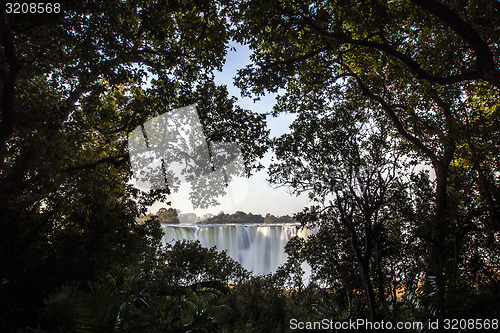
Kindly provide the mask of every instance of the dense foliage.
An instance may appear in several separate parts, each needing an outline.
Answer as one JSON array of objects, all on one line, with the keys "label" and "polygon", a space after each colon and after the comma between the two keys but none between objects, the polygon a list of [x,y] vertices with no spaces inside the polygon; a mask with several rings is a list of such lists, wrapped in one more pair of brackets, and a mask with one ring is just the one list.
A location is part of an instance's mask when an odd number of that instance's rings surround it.
[{"label": "dense foliage", "polygon": [[64,285],[95,283],[122,285],[130,272],[151,248],[152,235],[146,224],[137,224],[136,219],[153,201],[165,199],[170,189],[140,192],[130,184],[131,174],[127,149],[127,134],[151,118],[185,105],[195,104],[208,141],[229,142],[240,145],[247,173],[260,166],[258,160],[266,150],[267,134],[263,116],[239,108],[223,86],[214,85],[213,70],[221,68],[228,45],[229,24],[223,2],[200,3],[196,2],[117,1],[63,1],[60,13],[42,14],[0,14],[1,49],[0,54],[0,263],[0,330],[9,331],[16,327],[36,327],[43,298]]},{"label": "dense foliage", "polygon": [[236,213],[230,214],[221,213],[209,218],[201,220],[199,223],[206,224],[214,223],[215,224],[243,224],[241,223],[257,224],[288,223],[297,223],[297,221],[287,215],[281,216],[275,216],[269,213],[264,216],[258,214],[246,213],[241,211],[237,211]]},{"label": "dense foliage", "polygon": [[[465,1],[445,0],[349,1],[241,0],[196,1],[113,0],[109,1],[61,1],[59,13],[31,14],[0,14],[0,332],[285,332],[293,318],[305,321],[367,318],[374,321],[426,320],[436,318],[499,318],[500,284],[500,150],[500,93],[499,2],[495,0]],[[288,262],[271,276],[252,277],[226,254],[188,242],[162,246],[162,229],[157,218],[137,220],[155,200],[165,200],[171,188],[143,192],[132,186],[126,135],[152,118],[179,107],[196,104],[206,141],[237,144],[241,150],[247,176],[262,167],[258,161],[270,147],[277,156],[269,171],[270,180],[297,193],[308,193],[312,205],[294,216],[304,226],[318,231],[307,239],[294,238],[287,244]],[[289,133],[270,141],[264,115],[241,109],[225,88],[214,83],[214,70],[221,69],[231,39],[250,46],[253,63],[240,71],[235,81],[247,96],[279,92],[273,115],[286,112],[297,114]],[[206,222],[288,223],[290,218],[238,213],[207,218]],[[172,209],[161,212],[161,220],[178,221]],[[304,262],[312,268],[309,282],[303,279]]]},{"label": "dense foliage", "polygon": [[[475,298],[483,292],[470,287],[487,281],[496,287],[499,265],[499,169],[496,138],[498,134],[498,98],[500,83],[498,30],[499,4],[493,1],[468,2],[428,0],[355,2],[331,1],[269,1],[252,0],[241,2],[233,16],[238,24],[236,38],[253,50],[253,63],[240,71],[236,82],[248,95],[282,91],[274,110],[275,114],[285,112],[298,114],[290,133],[274,141],[278,162],[270,171],[274,183],[288,185],[298,193],[309,191],[311,199],[319,205],[298,215],[304,224],[315,224],[326,229],[304,247],[313,251],[302,254],[323,274],[329,270],[330,287],[340,282],[346,287],[345,278],[337,276],[343,268],[362,284],[347,288],[353,291],[363,287],[366,313],[361,315],[373,318],[386,317],[399,306],[388,290],[408,278],[424,283],[423,295],[433,295],[424,300],[431,316],[473,315],[472,308],[457,308],[457,297]],[[430,179],[410,170],[408,164],[432,171]],[[496,313],[494,305],[499,295],[492,292],[487,313]],[[410,268],[393,266],[410,263]],[[418,289],[407,285],[409,291]],[[328,261],[325,252],[333,257]],[[393,147],[386,147],[387,139]]]}]

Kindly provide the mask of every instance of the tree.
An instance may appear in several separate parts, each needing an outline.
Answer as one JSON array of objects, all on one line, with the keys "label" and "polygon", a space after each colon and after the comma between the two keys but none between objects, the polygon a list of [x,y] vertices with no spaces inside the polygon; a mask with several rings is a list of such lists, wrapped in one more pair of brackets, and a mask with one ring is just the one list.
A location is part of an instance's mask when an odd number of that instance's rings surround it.
[{"label": "tree", "polygon": [[179,223],[179,218],[178,218],[176,210],[175,210],[171,208],[165,209],[167,208],[160,208],[156,214],[160,222],[165,223]]},{"label": "tree", "polygon": [[227,90],[214,84],[212,71],[221,68],[227,47],[229,23],[225,15],[225,1],[207,3],[195,2],[117,1],[61,2],[61,12],[48,14],[0,14],[0,235],[0,279],[2,330],[8,331],[34,324],[42,294],[50,292],[63,284],[83,280],[123,279],[127,270],[148,249],[148,225],[137,225],[135,218],[156,200],[164,200],[170,189],[141,192],[131,186],[127,134],[150,118],[178,107],[196,103],[208,141],[240,143],[247,173],[259,166],[257,160],[266,150],[267,135],[263,115],[255,115],[236,106],[234,98],[228,97]]},{"label": "tree", "polygon": [[[285,93],[279,98],[274,112],[304,112],[310,105],[334,103],[338,97],[352,101],[350,110],[357,113],[370,108],[377,113],[377,118],[385,118],[393,132],[405,141],[407,148],[413,152],[416,161],[430,164],[435,174],[434,212],[420,235],[430,250],[428,260],[428,274],[437,278],[439,295],[443,300],[445,292],[445,276],[453,276],[453,236],[457,224],[449,218],[458,207],[453,207],[449,197],[450,166],[457,162],[460,154],[468,168],[475,168],[481,196],[487,204],[488,210],[481,219],[494,219],[493,227],[497,230],[500,225],[497,218],[498,204],[496,195],[498,180],[481,174],[483,170],[499,170],[487,158],[496,148],[486,145],[480,162],[474,160],[474,146],[466,142],[483,142],[480,128],[486,125],[487,132],[495,138],[498,134],[498,128],[489,127],[495,122],[498,102],[494,97],[500,86],[499,54],[497,26],[499,5],[493,1],[474,2],[467,5],[455,1],[419,0],[390,2],[382,1],[356,3],[335,1],[279,1],[265,2],[257,0],[243,2],[233,17],[238,27],[237,39],[252,48],[254,64],[240,71],[236,83],[249,95],[284,89]],[[480,106],[470,99],[481,100]]]},{"label": "tree", "polygon": [[[409,225],[414,215],[410,197],[410,165],[404,162],[404,156],[399,152],[397,140],[388,141],[386,130],[366,113],[364,118],[343,109],[344,104],[340,102],[331,108],[325,105],[301,113],[292,125],[292,132],[275,140],[275,150],[278,163],[271,165],[270,174],[273,183],[289,186],[296,194],[307,193],[314,205],[296,215],[302,225],[310,228],[319,227],[319,234],[311,236],[298,250],[325,285],[332,288],[339,284],[355,297],[353,290],[362,288],[368,315],[371,320],[378,320],[389,315],[389,301],[392,295],[392,288],[399,288],[401,284],[415,278],[410,266],[418,267],[415,254],[400,250],[405,247],[413,247]],[[408,257],[399,256],[404,252]],[[401,264],[403,260],[409,265]]]}]

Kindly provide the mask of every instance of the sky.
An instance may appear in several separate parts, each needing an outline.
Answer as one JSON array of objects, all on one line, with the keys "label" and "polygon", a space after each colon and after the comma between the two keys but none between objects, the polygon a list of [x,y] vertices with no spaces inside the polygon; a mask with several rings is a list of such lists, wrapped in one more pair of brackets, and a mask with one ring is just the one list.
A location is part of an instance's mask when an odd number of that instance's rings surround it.
[{"label": "sky", "polygon": [[[289,189],[272,187],[267,181],[267,166],[271,163],[272,153],[268,152],[261,162],[266,168],[250,177],[236,179],[229,184],[229,195],[219,199],[221,205],[202,210],[193,209],[189,200],[187,188],[182,189],[172,199],[172,207],[183,213],[194,213],[199,216],[209,213],[216,214],[222,211],[226,213],[233,213],[237,211],[243,211],[249,213],[265,215],[269,213],[277,216],[286,215],[291,215],[302,210],[308,203],[306,195],[297,196],[289,194]],[[238,69],[242,68],[251,63],[250,57],[251,51],[245,46],[238,44],[231,44],[235,49],[228,52],[223,70],[215,73],[216,84],[226,85],[229,93],[237,98],[237,104],[243,108],[256,112],[263,113],[271,111],[275,103],[275,94],[269,94],[256,101],[252,98],[241,96],[239,88],[234,86],[233,81]],[[276,137],[289,131],[289,127],[295,116],[288,114],[283,114],[276,118],[267,115],[267,123],[272,136]],[[155,213],[166,204],[156,203],[149,209],[150,213]]]}]

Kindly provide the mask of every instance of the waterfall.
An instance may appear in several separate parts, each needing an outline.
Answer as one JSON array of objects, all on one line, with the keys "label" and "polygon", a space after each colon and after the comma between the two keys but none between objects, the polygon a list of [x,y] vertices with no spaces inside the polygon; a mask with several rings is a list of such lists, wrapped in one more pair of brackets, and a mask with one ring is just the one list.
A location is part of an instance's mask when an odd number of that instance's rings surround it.
[{"label": "waterfall", "polygon": [[253,272],[254,275],[258,275],[270,273],[274,273],[279,266],[285,263],[287,256],[284,250],[286,244],[293,236],[297,235],[305,239],[311,232],[304,229],[298,229],[298,224],[292,224],[287,224],[258,225],[240,224],[241,225],[233,224],[189,225],[175,224],[163,225],[164,233],[163,242],[168,243],[180,240],[199,240],[202,246],[209,248],[215,246],[219,251],[226,250],[227,254],[237,261],[246,269]]}]

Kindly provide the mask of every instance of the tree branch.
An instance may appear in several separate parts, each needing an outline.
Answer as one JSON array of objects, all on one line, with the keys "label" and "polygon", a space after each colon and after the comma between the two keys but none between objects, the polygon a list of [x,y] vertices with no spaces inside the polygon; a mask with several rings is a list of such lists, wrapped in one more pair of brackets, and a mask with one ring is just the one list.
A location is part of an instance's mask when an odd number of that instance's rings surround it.
[{"label": "tree branch", "polygon": [[488,45],[481,37],[477,31],[447,6],[439,1],[435,0],[410,0],[416,5],[434,15],[442,21],[446,23],[452,30],[469,44],[476,54],[476,67],[480,74],[481,78],[492,83],[498,87],[500,87],[500,72],[496,67],[493,54]]},{"label": "tree branch", "polygon": [[393,122],[398,132],[406,139],[413,144],[429,158],[433,164],[440,162],[437,157],[432,150],[431,150],[426,146],[416,137],[412,135],[408,132],[399,118],[395,113],[391,106],[381,97],[374,94],[366,85],[359,76],[354,73],[349,69],[349,76],[353,77],[364,94],[371,99],[379,103],[384,111],[387,113]]},{"label": "tree branch", "polygon": [[87,169],[94,169],[98,166],[102,164],[109,163],[116,167],[119,167],[125,163],[129,160],[129,153],[124,153],[126,154],[122,154],[115,156],[106,157],[96,161],[77,165],[72,166],[65,169],[66,172],[70,172],[78,170]]},{"label": "tree branch", "polygon": [[330,49],[330,47],[328,46],[324,46],[322,47],[294,58],[290,58],[285,60],[277,61],[261,66],[262,69],[266,69],[272,67],[282,65],[286,65],[293,64],[295,63],[304,61],[314,56]]},{"label": "tree branch", "polygon": [[[334,39],[343,43],[375,49],[383,52],[401,61],[414,74],[417,79],[422,79],[443,85],[456,83],[469,80],[475,80],[482,79],[493,84],[500,88],[500,71],[496,69],[492,53],[488,46],[472,28],[462,20],[464,26],[457,27],[457,30],[452,29],[460,36],[470,43],[477,56],[475,69],[465,70],[455,75],[441,76],[431,74],[421,67],[419,63],[409,56],[397,50],[393,47],[385,42],[376,42],[367,38],[359,40],[351,38],[341,32],[335,32],[325,31],[313,18],[306,16],[302,16],[304,23],[312,27],[322,36],[328,39]],[[469,28],[475,32],[462,36],[463,31]],[[434,0],[411,0],[414,2],[438,2]],[[458,19],[453,20],[461,20],[458,16],[445,6],[441,4]],[[383,37],[382,33],[377,34]]]}]

